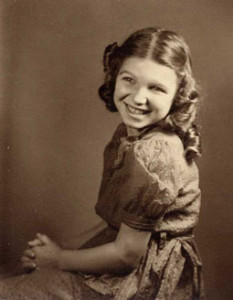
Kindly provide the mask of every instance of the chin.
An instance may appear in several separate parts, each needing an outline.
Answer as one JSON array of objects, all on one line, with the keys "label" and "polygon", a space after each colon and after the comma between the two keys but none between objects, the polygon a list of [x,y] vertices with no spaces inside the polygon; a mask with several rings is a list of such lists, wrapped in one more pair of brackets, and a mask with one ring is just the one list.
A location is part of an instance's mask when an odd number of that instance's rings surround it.
[{"label": "chin", "polygon": [[143,125],[137,124],[136,124],[129,122],[125,122],[125,124],[126,126],[139,131],[143,130],[144,128],[149,126],[151,125],[147,125],[141,124]]}]

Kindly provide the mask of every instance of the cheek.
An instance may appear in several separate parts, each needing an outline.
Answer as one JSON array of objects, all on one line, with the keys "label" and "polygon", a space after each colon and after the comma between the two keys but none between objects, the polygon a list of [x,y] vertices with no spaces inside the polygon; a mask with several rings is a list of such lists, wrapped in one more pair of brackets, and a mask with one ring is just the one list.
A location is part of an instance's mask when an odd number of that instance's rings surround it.
[{"label": "cheek", "polygon": [[122,97],[122,89],[120,85],[118,84],[116,84],[113,96],[113,99],[116,106],[117,106],[119,102]]},{"label": "cheek", "polygon": [[168,112],[170,109],[173,102],[169,99],[167,99],[163,97],[162,97],[158,99],[153,99],[155,100],[151,102],[151,107],[153,111],[158,113],[159,112],[163,114]]},{"label": "cheek", "polygon": [[116,85],[116,87],[114,93],[114,101],[124,100],[122,99],[125,98],[126,95],[130,93],[129,92],[127,88],[122,85]]},{"label": "cheek", "polygon": [[118,96],[120,89],[119,85],[120,84],[116,83],[114,91],[114,99]]}]

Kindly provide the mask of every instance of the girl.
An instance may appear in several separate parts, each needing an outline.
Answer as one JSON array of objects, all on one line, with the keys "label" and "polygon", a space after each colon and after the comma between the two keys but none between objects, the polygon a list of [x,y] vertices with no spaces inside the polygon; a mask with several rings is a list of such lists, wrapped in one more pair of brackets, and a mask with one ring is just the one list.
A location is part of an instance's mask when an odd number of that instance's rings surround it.
[{"label": "girl", "polygon": [[192,72],[189,49],[182,37],[173,32],[155,28],[145,28],[134,33],[119,47],[116,42],[105,49],[104,58],[105,83],[99,89],[100,98],[104,100],[108,109],[113,112],[118,111],[123,121],[118,127],[104,153],[104,168],[102,182],[95,210],[108,225],[104,229],[102,224],[87,234],[92,238],[77,250],[63,249],[46,236],[39,234],[29,245],[22,258],[23,268],[36,271],[30,274],[5,280],[0,285],[0,299],[132,299],[202,299],[201,264],[194,241],[193,230],[198,220],[200,205],[200,191],[198,185],[198,171],[193,159],[201,153],[199,134],[195,123],[198,95]]}]

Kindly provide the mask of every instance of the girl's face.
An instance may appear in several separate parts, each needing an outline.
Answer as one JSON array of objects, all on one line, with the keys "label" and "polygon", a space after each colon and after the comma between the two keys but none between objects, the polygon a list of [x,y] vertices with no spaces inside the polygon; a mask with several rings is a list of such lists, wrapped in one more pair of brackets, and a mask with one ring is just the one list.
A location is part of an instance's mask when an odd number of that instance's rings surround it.
[{"label": "girl's face", "polygon": [[114,96],[114,102],[123,121],[128,128],[129,129],[136,129],[136,132],[150,125],[155,124],[164,118],[168,113],[170,109],[177,90],[178,83],[177,76],[174,70],[164,65],[158,63],[149,59],[141,58],[133,56],[125,59],[117,75]]}]

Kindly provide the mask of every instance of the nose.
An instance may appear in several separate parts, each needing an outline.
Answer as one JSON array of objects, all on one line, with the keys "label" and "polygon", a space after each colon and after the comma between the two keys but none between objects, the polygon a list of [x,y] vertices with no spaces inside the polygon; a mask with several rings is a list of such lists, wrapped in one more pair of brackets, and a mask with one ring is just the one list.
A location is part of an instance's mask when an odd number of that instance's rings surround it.
[{"label": "nose", "polygon": [[133,99],[133,100],[136,105],[142,105],[147,103],[147,97],[146,92],[144,88],[140,88],[136,91],[135,92]]}]

